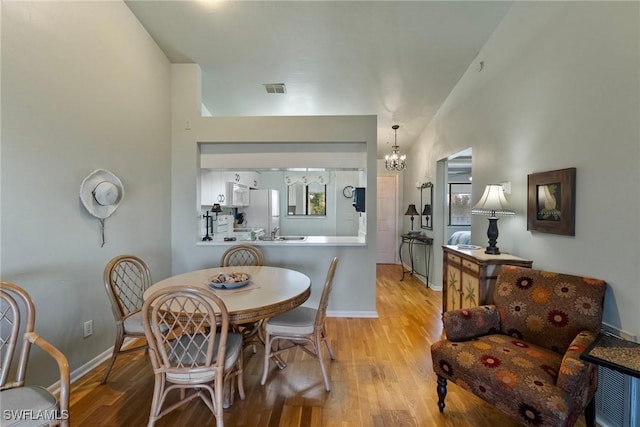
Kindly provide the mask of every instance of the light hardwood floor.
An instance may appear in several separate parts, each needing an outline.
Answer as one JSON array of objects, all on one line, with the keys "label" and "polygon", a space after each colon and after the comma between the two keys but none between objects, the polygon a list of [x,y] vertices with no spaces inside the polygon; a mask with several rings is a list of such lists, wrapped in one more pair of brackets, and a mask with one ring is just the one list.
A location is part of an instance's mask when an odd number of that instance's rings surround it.
[{"label": "light hardwood floor", "polygon": [[[337,359],[331,362],[327,359],[332,391],[325,392],[319,367],[316,361],[297,349],[284,357],[289,366],[281,371],[272,364],[265,387],[259,384],[262,368],[262,352],[259,348],[257,354],[245,353],[245,401],[236,398],[234,405],[224,411],[225,426],[289,426],[360,426],[387,427],[396,426],[515,427],[519,424],[484,402],[453,384],[449,386],[444,414],[439,413],[437,408],[436,379],[431,366],[430,345],[441,337],[441,294],[426,288],[422,283],[409,275],[400,283],[401,271],[398,265],[377,265],[377,301],[378,319],[344,318],[329,318],[327,322],[328,334]],[[153,378],[148,357],[143,351],[119,357],[106,385],[100,385],[104,364],[71,386],[71,426],[143,426],[147,423],[153,385]],[[215,419],[201,400],[194,400],[186,406],[162,418],[156,426],[215,426]],[[576,426],[585,426],[583,416]],[[336,282],[335,287],[350,285]]]}]

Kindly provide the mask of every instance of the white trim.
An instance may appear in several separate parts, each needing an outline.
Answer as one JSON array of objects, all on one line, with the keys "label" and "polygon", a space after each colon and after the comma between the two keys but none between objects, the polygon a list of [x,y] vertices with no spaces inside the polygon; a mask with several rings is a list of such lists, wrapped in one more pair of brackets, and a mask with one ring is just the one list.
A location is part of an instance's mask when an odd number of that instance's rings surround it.
[{"label": "white trim", "polygon": [[327,311],[327,317],[353,318],[379,318],[377,311]]},{"label": "white trim", "polygon": [[[428,286],[431,289],[435,291],[442,291],[442,285],[435,286],[433,283],[429,283]],[[424,279],[422,275],[415,274],[412,276],[424,284],[427,285],[426,279]],[[406,271],[411,271],[411,266],[404,263],[400,265],[405,269],[405,273],[405,274],[409,274]],[[431,276],[432,271],[428,272]]]},{"label": "white trim", "polygon": [[[86,363],[70,373],[70,383],[72,384],[100,365],[111,357],[113,353],[113,345]],[[60,390],[60,381],[58,380],[47,388],[48,391],[53,394],[58,394]],[[125,349],[137,339],[131,338],[126,338],[123,344],[122,348]]]}]

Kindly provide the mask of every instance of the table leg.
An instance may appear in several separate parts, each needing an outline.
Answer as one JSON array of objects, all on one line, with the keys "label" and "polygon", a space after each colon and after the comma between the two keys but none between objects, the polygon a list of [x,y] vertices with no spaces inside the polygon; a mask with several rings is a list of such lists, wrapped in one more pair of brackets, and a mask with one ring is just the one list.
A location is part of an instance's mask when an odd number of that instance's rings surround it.
[{"label": "table leg", "polygon": [[402,276],[400,280],[401,281],[403,281],[405,273],[404,262],[403,264],[402,253],[402,248],[404,245],[405,241],[406,240],[402,239],[399,249],[399,257],[402,270]]},{"label": "table leg", "polygon": [[425,251],[425,263],[426,275],[425,279],[426,283],[426,287],[429,288],[429,281],[430,267],[431,249],[431,245],[425,245],[424,249]]},{"label": "table leg", "polygon": [[411,269],[410,274],[413,275],[416,271],[414,265],[413,246],[413,241],[410,241],[409,244],[409,255],[411,263]]}]

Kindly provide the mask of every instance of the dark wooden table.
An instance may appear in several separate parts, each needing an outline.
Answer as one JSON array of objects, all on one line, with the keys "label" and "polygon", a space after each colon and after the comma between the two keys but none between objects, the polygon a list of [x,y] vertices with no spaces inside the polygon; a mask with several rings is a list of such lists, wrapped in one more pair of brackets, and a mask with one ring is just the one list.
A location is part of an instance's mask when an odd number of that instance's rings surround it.
[{"label": "dark wooden table", "polygon": [[594,341],[581,355],[581,359],[640,379],[640,344],[613,336],[601,333]]}]

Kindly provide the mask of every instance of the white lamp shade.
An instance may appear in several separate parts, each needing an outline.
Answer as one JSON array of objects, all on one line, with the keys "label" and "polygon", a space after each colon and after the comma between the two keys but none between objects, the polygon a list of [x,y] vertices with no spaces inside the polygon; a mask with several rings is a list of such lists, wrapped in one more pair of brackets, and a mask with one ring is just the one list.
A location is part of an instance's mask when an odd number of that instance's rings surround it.
[{"label": "white lamp shade", "polygon": [[492,216],[501,215],[514,215],[515,213],[509,209],[509,206],[504,195],[502,186],[497,184],[490,184],[492,185],[487,185],[482,196],[475,206],[472,209],[472,214],[488,215]]}]

